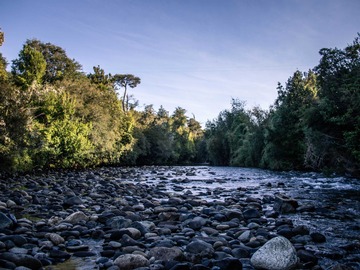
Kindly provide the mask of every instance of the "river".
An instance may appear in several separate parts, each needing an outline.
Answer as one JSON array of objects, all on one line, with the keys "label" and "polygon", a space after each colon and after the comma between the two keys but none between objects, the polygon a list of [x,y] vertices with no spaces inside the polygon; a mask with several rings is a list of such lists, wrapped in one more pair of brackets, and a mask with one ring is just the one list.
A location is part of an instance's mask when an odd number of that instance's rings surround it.
[{"label": "river", "polygon": [[[247,168],[200,166],[175,166],[171,167],[165,166],[117,169],[113,171],[109,168],[99,170],[109,174],[117,180],[139,184],[145,184],[156,187],[159,192],[184,195],[191,194],[208,201],[219,202],[233,198],[250,197],[262,199],[273,196],[279,192],[298,201],[301,207],[308,207],[309,211],[303,211],[285,215],[288,218],[292,219],[295,225],[306,225],[311,231],[320,232],[326,236],[326,242],[318,244],[307,244],[306,248],[319,256],[319,265],[325,269],[331,269],[335,262],[346,263],[356,269],[360,269],[360,179],[335,176],[329,177],[319,173],[305,172],[276,172],[264,170]],[[74,263],[80,266],[88,263],[79,261],[69,261],[66,263]],[[273,208],[271,204],[263,203],[264,210]],[[344,249],[349,250],[345,256]],[[63,269],[60,264],[57,269]]]},{"label": "river", "polygon": [[[164,167],[145,167],[139,170],[139,178],[133,178],[134,182],[145,181],[150,184],[157,185],[160,189],[177,194],[192,193],[206,200],[220,201],[242,194],[246,196],[261,198],[279,193],[284,194],[298,200],[300,205],[314,206],[315,211],[291,214],[286,216],[291,218],[296,225],[305,225],[313,231],[322,232],[328,240],[321,245],[307,246],[317,253],[331,258],[323,259],[321,265],[330,266],[333,258],[342,258],[343,254],[340,248],[356,241],[360,244],[360,179],[337,176],[328,177],[320,173],[308,172],[277,172],[250,168],[228,167],[212,167],[208,166],[194,167]],[[350,258],[344,259],[358,260],[360,270],[360,249]]]}]

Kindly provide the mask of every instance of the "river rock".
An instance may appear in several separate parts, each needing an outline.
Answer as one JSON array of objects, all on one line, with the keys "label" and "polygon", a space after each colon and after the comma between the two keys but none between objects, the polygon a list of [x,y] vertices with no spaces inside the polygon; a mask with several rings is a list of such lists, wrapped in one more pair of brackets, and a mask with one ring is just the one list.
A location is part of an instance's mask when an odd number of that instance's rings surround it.
[{"label": "river rock", "polygon": [[7,235],[3,236],[0,236],[0,241],[4,242],[9,240],[13,242],[16,246],[20,247],[28,242],[26,238],[24,236],[18,235]]},{"label": "river rock", "polygon": [[8,200],[6,203],[7,207],[10,208],[14,208],[18,205],[12,200]]},{"label": "river rock", "polygon": [[144,256],[137,254],[126,254],[118,257],[114,262],[114,264],[120,268],[122,270],[130,270],[142,267],[148,267],[150,263],[149,262]]},{"label": "river rock", "polygon": [[313,266],[317,264],[318,260],[318,258],[311,252],[310,251],[301,249],[302,250],[298,250],[297,255],[301,261],[302,262],[306,264],[308,266]]},{"label": "river rock", "polygon": [[117,216],[110,218],[107,222],[106,220],[106,224],[112,228],[113,229],[119,229],[126,228],[130,226],[132,222],[130,219],[127,219],[121,216]]},{"label": "river rock", "polygon": [[202,228],[206,223],[207,222],[206,219],[205,219],[201,217],[196,217],[192,219],[188,224],[189,227],[194,230],[198,230]]},{"label": "river rock", "polygon": [[37,259],[29,255],[21,255],[19,259],[14,263],[18,266],[24,266],[30,269],[32,269],[36,270],[41,268],[42,267],[42,263]]},{"label": "river rock", "polygon": [[250,248],[244,246],[240,246],[238,247],[233,249],[232,252],[232,253],[234,257],[239,259],[244,258],[249,258],[250,256]]},{"label": "river rock", "polygon": [[70,254],[64,251],[59,250],[55,249],[52,249],[51,251],[50,249],[49,256],[55,259],[64,259],[66,260],[70,258],[71,256]]},{"label": "river rock", "polygon": [[281,194],[277,194],[275,197],[274,206],[273,205],[274,210],[282,214],[293,213],[295,213],[298,206],[299,206],[297,201],[291,198]]},{"label": "river rock", "polygon": [[146,246],[142,243],[135,240],[130,236],[126,234],[124,234],[121,238],[120,242],[124,247],[129,246],[135,246],[144,247]]},{"label": "river rock", "polygon": [[314,232],[310,234],[311,239],[315,242],[317,243],[321,243],[326,242],[326,238],[323,234],[316,232]]},{"label": "river rock", "polygon": [[247,230],[243,232],[238,238],[241,242],[245,243],[249,242],[252,235],[250,230]]},{"label": "river rock", "polygon": [[55,233],[49,233],[45,236],[55,245],[58,245],[63,243],[65,242],[64,238],[59,235]]},{"label": "river rock", "polygon": [[76,196],[73,196],[65,198],[63,203],[64,207],[70,207],[75,205],[79,205],[83,204],[83,202],[80,197]]},{"label": "river rock", "polygon": [[27,254],[28,252],[28,250],[24,248],[14,247],[10,249],[9,248],[9,252],[16,254]]},{"label": "river rock", "polygon": [[5,253],[0,254],[0,258],[1,260],[5,260],[13,263],[17,266],[24,266],[29,268],[30,269],[39,269],[42,267],[42,263],[37,259],[29,255],[18,254],[7,252],[3,252]]},{"label": "river rock", "polygon": [[66,217],[64,221],[73,224],[75,224],[81,221],[88,221],[89,219],[90,218],[81,211],[76,211],[78,212],[75,212]]},{"label": "river rock", "polygon": [[243,211],[243,217],[248,220],[249,219],[259,218],[261,216],[259,211],[257,209],[251,208],[249,209],[247,209]]},{"label": "river rock", "polygon": [[236,258],[230,257],[229,258],[225,258],[220,260],[217,260],[213,261],[213,266],[219,267],[222,270],[234,270],[234,269],[238,270],[242,270],[242,264],[240,260]]},{"label": "river rock", "polygon": [[4,229],[10,227],[12,224],[13,223],[11,219],[7,217],[4,213],[0,212],[0,229]]},{"label": "river rock", "polygon": [[183,256],[183,252],[177,247],[170,247],[172,248],[164,247],[155,247],[150,250],[149,255],[150,258],[153,257],[157,260],[166,261],[170,261],[175,260],[180,261],[180,260]]},{"label": "river rock", "polygon": [[141,233],[138,229],[130,227],[125,229],[130,233],[130,234],[133,239],[137,239],[141,238]]},{"label": "river rock", "polygon": [[136,221],[131,224],[131,227],[138,229],[141,233],[142,235],[146,235],[144,234],[148,233],[152,232],[155,228],[156,227],[154,223],[150,221]]},{"label": "river rock", "polygon": [[239,210],[229,210],[227,211],[226,212],[226,216],[228,220],[230,220],[236,218],[240,220],[242,220],[244,218],[243,213]]},{"label": "river rock", "polygon": [[214,252],[212,245],[202,240],[196,239],[187,245],[185,250],[188,252],[196,254],[198,254],[205,257],[210,256],[212,256]]},{"label": "river rock", "polygon": [[14,269],[16,268],[16,264],[12,262],[5,260],[0,259],[0,269]]},{"label": "river rock", "polygon": [[255,268],[271,270],[286,270],[291,269],[295,267],[298,261],[296,251],[291,242],[283,237],[279,236],[272,239],[267,242],[260,248],[255,252],[251,258],[251,263]]}]

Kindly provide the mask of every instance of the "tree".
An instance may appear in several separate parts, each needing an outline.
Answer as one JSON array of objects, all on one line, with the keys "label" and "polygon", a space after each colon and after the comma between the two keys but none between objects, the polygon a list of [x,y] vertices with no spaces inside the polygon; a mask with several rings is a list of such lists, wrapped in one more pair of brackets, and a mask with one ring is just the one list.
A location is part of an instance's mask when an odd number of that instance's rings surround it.
[{"label": "tree", "polygon": [[75,102],[68,93],[64,92],[58,93],[54,91],[49,91],[43,95],[36,112],[37,116],[35,126],[35,132],[39,147],[34,149],[34,159],[37,165],[41,167],[52,168],[64,168],[85,167],[90,159],[93,150],[93,146],[90,140],[91,127],[91,123],[84,123],[75,116]]},{"label": "tree", "polygon": [[4,33],[5,32],[1,31],[1,27],[0,30],[0,45],[1,47],[4,42]]},{"label": "tree", "polygon": [[0,123],[0,165],[1,169],[8,170],[22,171],[32,169],[31,150],[31,132],[33,121],[32,117],[31,104],[34,98],[33,91],[25,91],[12,83],[11,76],[8,75],[5,69],[6,67],[6,60],[0,55],[0,65],[2,62],[4,66],[0,70]]},{"label": "tree", "polygon": [[8,78],[8,74],[6,70],[7,65],[7,61],[6,60],[2,55],[0,52],[0,81],[3,81],[7,79]]},{"label": "tree", "polygon": [[94,148],[94,154],[91,162],[94,164],[115,164],[119,163],[123,155],[132,148],[134,143],[133,134],[134,121],[131,114],[127,115],[123,112],[121,102],[117,97],[115,91],[104,91],[94,84],[86,77],[81,77],[75,80],[66,79],[61,82],[61,86],[68,92],[75,101],[75,116],[80,119],[85,123],[91,123],[92,127],[90,134],[90,138]]},{"label": "tree", "polygon": [[122,101],[122,107],[124,112],[128,111],[129,109],[129,98],[127,94],[127,87],[134,88],[139,84],[141,83],[141,79],[131,74],[117,74],[113,76],[113,81],[117,90],[119,90],[124,87],[124,91]]},{"label": "tree", "polygon": [[105,90],[113,89],[112,88],[112,75],[110,74],[105,74],[105,71],[99,66],[94,66],[93,69],[94,73],[91,73],[87,75],[87,76],[93,84],[97,85],[100,89]]},{"label": "tree", "polygon": [[231,119],[232,117],[231,113],[227,110],[223,110],[225,111],[220,112],[216,120],[206,122],[206,127],[205,133],[206,143],[206,147],[210,164],[224,166],[229,166],[231,158],[230,150],[230,146],[228,134],[232,121]]},{"label": "tree", "polygon": [[70,59],[67,55],[64,49],[60,47],[50,43],[44,43],[36,39],[32,39],[26,41],[25,45],[40,52],[43,56],[46,62],[46,70],[43,79],[43,83],[55,83],[56,81],[60,81],[66,78],[72,78],[77,77],[80,73],[81,65],[73,59]]},{"label": "tree", "polygon": [[16,83],[20,86],[26,89],[30,86],[35,82],[36,83],[41,84],[46,70],[46,62],[42,54],[37,50],[26,44],[25,44],[19,54],[19,58],[13,61],[12,68],[12,72],[14,76]]},{"label": "tree", "polygon": [[180,134],[185,127],[187,122],[186,111],[186,110],[180,107],[176,107],[171,117],[172,121],[173,130],[178,131]]},{"label": "tree", "polygon": [[288,79],[285,88],[279,83],[278,90],[278,97],[275,102],[275,106],[270,115],[269,124],[266,130],[265,139],[266,144],[262,160],[262,166],[272,169],[279,170],[304,169],[304,158],[306,150],[306,146],[304,130],[305,126],[304,119],[304,112],[309,108],[316,97],[317,90],[314,84],[314,73],[310,71],[309,73],[303,73],[296,71],[293,76]]},{"label": "tree", "polygon": [[314,69],[318,77],[318,83],[319,89],[318,96],[319,98],[307,115],[307,126],[308,149],[306,159],[308,166],[314,169],[326,169],[349,173],[353,175],[360,175],[360,148],[359,144],[360,138],[360,33],[354,41],[344,49],[333,49],[325,48],[320,50],[321,59],[319,65]]}]

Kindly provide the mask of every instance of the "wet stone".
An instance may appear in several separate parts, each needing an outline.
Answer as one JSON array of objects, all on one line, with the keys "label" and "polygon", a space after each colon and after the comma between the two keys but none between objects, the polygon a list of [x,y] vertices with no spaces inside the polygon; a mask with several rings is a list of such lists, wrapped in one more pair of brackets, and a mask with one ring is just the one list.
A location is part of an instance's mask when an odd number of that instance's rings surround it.
[{"label": "wet stone", "polygon": [[70,258],[71,256],[72,255],[64,251],[53,249],[51,251],[50,249],[49,256],[56,259],[66,259],[66,260]]},{"label": "wet stone", "polygon": [[260,212],[256,209],[251,208],[249,209],[245,209],[247,210],[243,211],[243,217],[247,220],[251,219],[258,218],[261,216]]},{"label": "wet stone", "polygon": [[135,269],[141,267],[145,267],[149,266],[149,261],[145,257],[141,255],[131,254],[126,254],[118,257],[114,262],[114,264],[123,270],[130,270]]},{"label": "wet stone", "polygon": [[326,242],[326,238],[323,234],[316,232],[314,232],[310,234],[311,239],[315,242],[317,243],[321,243]]},{"label": "wet stone", "polygon": [[194,240],[186,246],[185,251],[192,253],[198,254],[202,256],[211,256],[214,252],[212,245],[201,240]]},{"label": "wet stone", "polygon": [[299,205],[297,201],[287,196],[280,194],[279,194],[275,196],[274,207],[273,205],[274,210],[280,213],[285,214],[291,213],[295,213]]},{"label": "wet stone", "polygon": [[262,268],[272,270],[285,270],[293,268],[297,264],[298,260],[295,248],[293,246],[286,238],[282,237],[277,237],[272,239],[255,252],[251,258],[251,262],[254,267],[258,268]]},{"label": "wet stone", "polygon": [[83,204],[83,202],[80,197],[76,196],[70,196],[72,197],[65,198],[63,203],[65,207],[70,207],[75,205],[79,205]]},{"label": "wet stone", "polygon": [[10,227],[13,223],[11,219],[4,214],[5,213],[0,212],[0,229],[4,229]]},{"label": "wet stone", "polygon": [[183,256],[183,252],[177,247],[170,247],[172,248],[164,247],[155,247],[150,250],[149,255],[150,258],[153,257],[157,260],[166,261],[177,260],[181,260]]}]

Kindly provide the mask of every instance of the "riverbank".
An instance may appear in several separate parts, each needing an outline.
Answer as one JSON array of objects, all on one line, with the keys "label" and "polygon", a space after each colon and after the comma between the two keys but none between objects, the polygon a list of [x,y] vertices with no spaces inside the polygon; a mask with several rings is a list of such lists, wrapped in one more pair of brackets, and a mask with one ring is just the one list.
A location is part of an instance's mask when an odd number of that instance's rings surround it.
[{"label": "riverbank", "polygon": [[[332,209],[328,201],[316,201],[316,188],[310,188],[305,180],[297,187],[291,178],[262,174],[259,170],[230,172],[225,176],[220,176],[216,170],[210,167],[145,167],[141,168],[102,168],[82,172],[50,173],[39,175],[27,175],[0,180],[0,267],[11,269],[21,265],[34,269],[44,268],[49,269],[153,269],[251,269],[264,263],[271,263],[271,257],[278,256],[285,265],[300,269],[360,269],[360,240],[356,233],[359,229],[358,200],[354,212],[343,209]],[[316,222],[327,224],[325,216],[353,233],[340,241],[321,227],[316,227]],[[263,246],[278,240],[284,251],[280,253],[262,254],[263,262],[255,261]],[[346,197],[336,202],[339,207],[354,204]],[[309,200],[312,191],[315,201]],[[333,183],[329,180],[326,185]],[[307,194],[302,194],[301,189]]]}]

